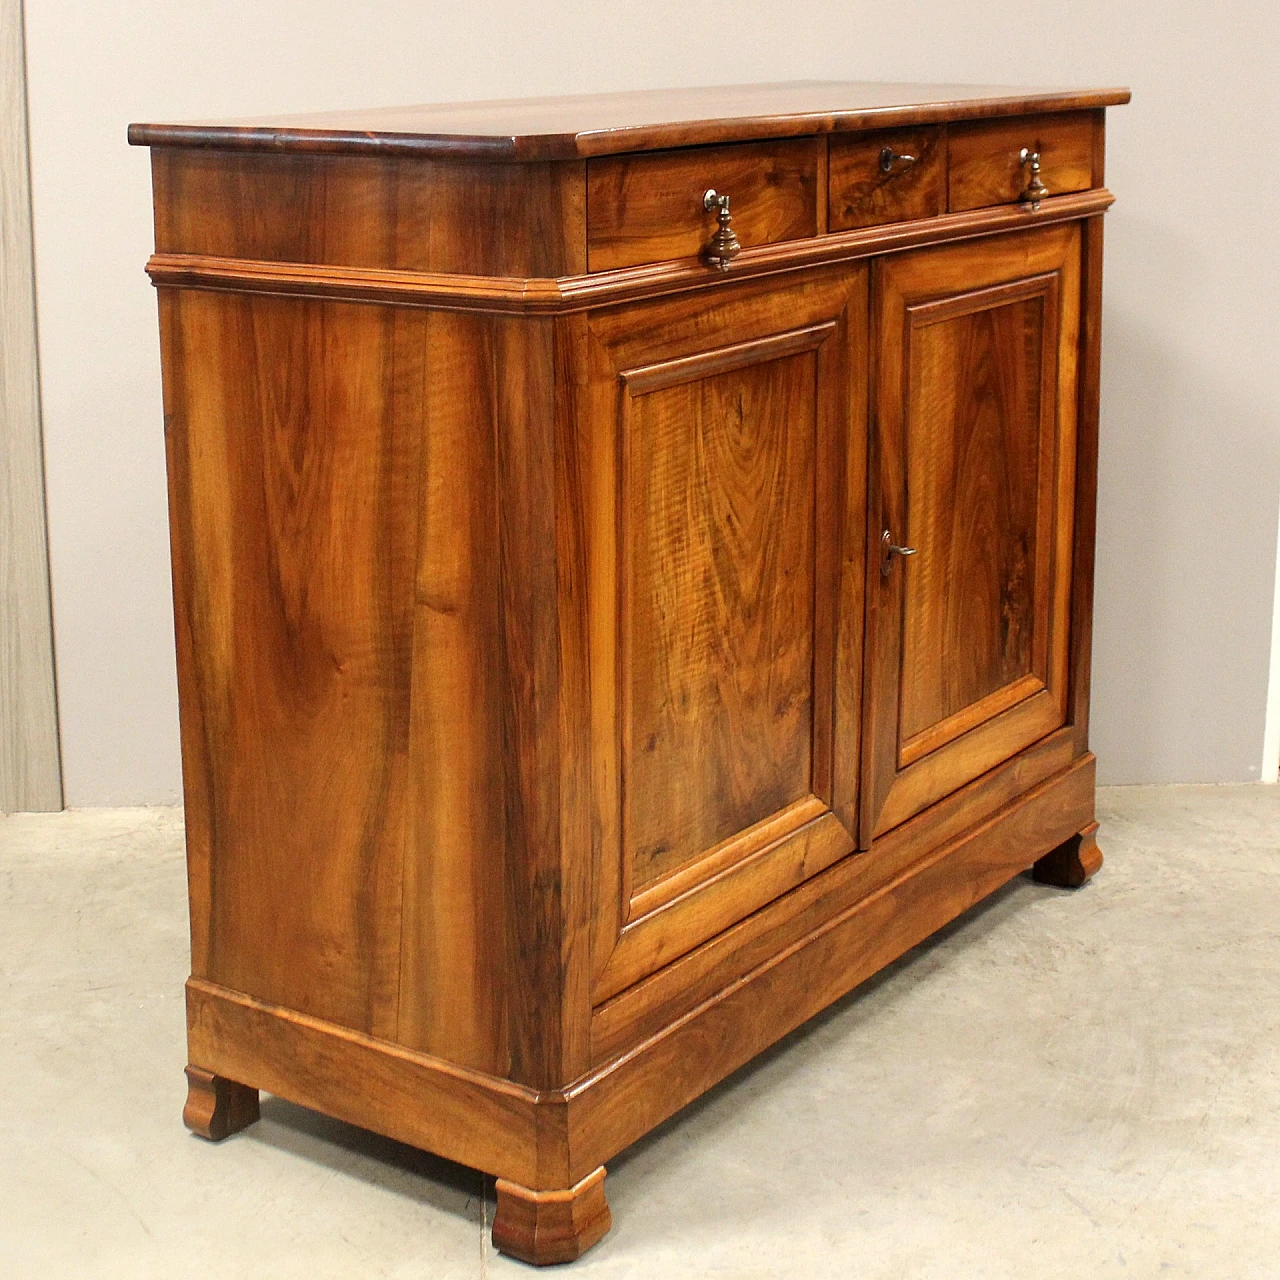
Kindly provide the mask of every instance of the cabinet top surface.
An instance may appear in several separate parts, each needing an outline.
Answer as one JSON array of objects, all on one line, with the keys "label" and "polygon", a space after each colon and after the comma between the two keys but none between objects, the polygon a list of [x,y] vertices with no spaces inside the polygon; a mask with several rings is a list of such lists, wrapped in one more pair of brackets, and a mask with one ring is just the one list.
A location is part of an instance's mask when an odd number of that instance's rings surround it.
[{"label": "cabinet top surface", "polygon": [[380,108],[211,122],[130,125],[129,140],[135,145],[201,147],[245,150],[396,153],[442,158],[536,161],[695,145],[1117,105],[1129,101],[1128,89],[1043,89],[1000,86],[821,81],[798,81],[785,83],[635,91],[593,95]]}]

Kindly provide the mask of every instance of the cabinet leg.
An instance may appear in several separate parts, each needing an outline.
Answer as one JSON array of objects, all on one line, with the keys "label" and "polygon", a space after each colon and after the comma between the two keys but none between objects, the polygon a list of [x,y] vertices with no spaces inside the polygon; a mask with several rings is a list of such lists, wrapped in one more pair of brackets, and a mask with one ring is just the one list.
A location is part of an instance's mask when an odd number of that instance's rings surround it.
[{"label": "cabinet leg", "polygon": [[1077,835],[1073,836],[1035,862],[1032,877],[1039,882],[1066,888],[1079,888],[1101,868],[1103,857],[1096,841],[1098,822],[1093,822]]},{"label": "cabinet leg", "polygon": [[567,1190],[535,1191],[501,1178],[496,1180],[497,1209],[491,1237],[496,1248],[527,1263],[542,1265],[573,1261],[604,1236],[611,1227],[611,1216],[604,1192],[605,1169],[603,1165]]},{"label": "cabinet leg", "polygon": [[195,1133],[212,1141],[220,1141],[260,1119],[258,1090],[190,1065],[185,1070],[188,1081],[188,1096],[183,1112],[184,1125]]}]

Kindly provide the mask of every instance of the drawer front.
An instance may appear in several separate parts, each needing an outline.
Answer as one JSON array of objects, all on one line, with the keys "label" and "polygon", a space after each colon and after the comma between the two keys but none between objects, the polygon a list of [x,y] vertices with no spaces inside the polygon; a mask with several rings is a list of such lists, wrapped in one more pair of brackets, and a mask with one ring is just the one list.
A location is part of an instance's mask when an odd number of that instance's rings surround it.
[{"label": "drawer front", "polygon": [[834,231],[873,226],[898,221],[936,216],[946,208],[946,162],[943,132],[939,127],[908,130],[891,130],[831,137],[829,159],[829,228]]},{"label": "drawer front", "polygon": [[951,212],[1017,202],[1030,183],[1030,168],[1020,158],[1023,149],[1040,154],[1040,181],[1051,195],[1085,190],[1093,186],[1094,120],[1092,113],[1078,112],[955,125],[951,129],[949,147],[948,205]]},{"label": "drawer front", "polygon": [[698,255],[716,233],[716,215],[705,208],[702,197],[709,188],[729,197],[733,228],[743,248],[818,235],[818,174],[823,138],[754,143],[597,158],[587,162],[587,208],[588,270],[599,271]]}]

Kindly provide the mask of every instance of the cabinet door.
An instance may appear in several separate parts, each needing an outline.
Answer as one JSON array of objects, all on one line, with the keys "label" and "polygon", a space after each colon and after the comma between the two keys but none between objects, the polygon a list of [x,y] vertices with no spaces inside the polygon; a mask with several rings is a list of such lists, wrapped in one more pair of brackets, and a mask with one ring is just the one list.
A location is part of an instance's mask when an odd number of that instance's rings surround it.
[{"label": "cabinet door", "polygon": [[867,270],[860,266],[810,273],[795,284],[733,284],[672,299],[609,309],[569,322],[585,377],[576,396],[575,483],[581,495],[586,566],[596,913],[593,947],[598,1002],[785,892],[855,848],[864,605]]},{"label": "cabinet door", "polygon": [[874,299],[874,478],[869,530],[867,711],[860,837],[864,844],[1066,723],[1079,305],[1079,227],[1071,224],[886,258],[877,264]]}]

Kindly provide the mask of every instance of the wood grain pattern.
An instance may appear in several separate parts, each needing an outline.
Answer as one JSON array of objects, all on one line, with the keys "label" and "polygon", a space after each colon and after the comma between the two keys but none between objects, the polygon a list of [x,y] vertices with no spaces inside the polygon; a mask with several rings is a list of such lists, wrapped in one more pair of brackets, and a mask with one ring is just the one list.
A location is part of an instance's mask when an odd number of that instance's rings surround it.
[{"label": "wood grain pattern", "polygon": [[185,1070],[188,1083],[188,1094],[183,1113],[184,1125],[193,1132],[211,1141],[218,1142],[256,1122],[260,1118],[259,1091],[189,1064]]},{"label": "wood grain pattern", "polygon": [[903,575],[906,615],[900,712],[899,767],[938,748],[988,717],[992,700],[1016,690],[1009,704],[1046,686],[1047,616],[1035,606],[1044,599],[1049,577],[1055,448],[1052,387],[1056,377],[1056,277],[1051,275],[910,308],[912,400],[906,432],[907,502],[905,535],[920,556]]},{"label": "wood grain pattern", "polygon": [[379,156],[318,157],[293,154],[226,154],[180,149],[156,149],[152,155],[156,251],[284,263],[313,263],[395,271],[550,277],[585,272],[585,166],[580,162],[525,164],[448,163]]},{"label": "wood grain pattern", "polygon": [[559,531],[556,500],[559,486],[554,419],[556,351],[552,320],[507,321],[498,329],[501,417],[496,439],[502,633],[499,641],[504,663],[504,716],[501,739],[507,760],[505,877],[508,896],[508,945],[513,964],[505,982],[511,1009],[513,1078],[538,1087],[552,1087],[582,1071],[589,1057],[588,1032],[582,1016],[587,1005],[588,913],[580,849],[564,844],[561,827],[567,799],[561,792],[568,749],[561,690]]},{"label": "wood grain pattern", "polygon": [[1029,170],[1021,163],[1020,154],[1024,147],[1041,155],[1041,182],[1054,195],[1087,189],[1094,183],[1094,118],[1091,112],[1078,112],[957,125],[949,131],[948,207],[952,212],[1017,201],[1029,182]]},{"label": "wood grain pattern", "polygon": [[744,247],[809,237],[818,234],[818,168],[825,142],[816,139],[668,151],[587,161],[587,226],[589,271],[599,271],[700,254],[716,231],[716,218],[702,204],[705,191],[712,188],[730,196],[734,232]]},{"label": "wood grain pattern", "polygon": [[1094,761],[1088,755],[1041,784],[1025,790],[993,816],[914,862],[877,893],[864,894],[802,935],[797,946],[784,947],[699,1006],[693,1016],[672,1020],[643,1046],[560,1091],[537,1092],[194,979],[186,985],[191,1048],[218,1073],[397,1139],[464,1161],[530,1189],[570,1189],[609,1157],[746,1060],[1029,864],[1044,845],[1055,846],[1091,822]]},{"label": "wood grain pattern", "polygon": [[[937,216],[946,210],[947,151],[945,126],[908,130],[888,130],[833,136],[829,141],[828,220],[830,230],[843,230],[880,225],[884,223]],[[910,162],[896,161],[887,174],[881,166],[881,155],[886,146],[897,155],[914,157]]]},{"label": "wood grain pattern", "polygon": [[506,809],[501,800],[508,780],[500,744],[504,725],[495,443],[497,432],[494,326],[488,317],[425,312],[421,377],[423,455],[418,477],[417,565],[415,577],[410,741],[412,818],[403,874],[397,1042],[493,1074],[507,1074],[511,1064],[506,978],[507,898],[501,858],[507,843]]},{"label": "wood grain pattern", "polygon": [[425,321],[421,314],[340,304],[188,293],[162,296],[166,418],[188,845],[192,879],[193,973],[359,1030],[395,1034],[399,982],[401,867],[407,810],[411,679]]},{"label": "wood grain pattern", "polygon": [[813,728],[816,363],[813,351],[770,359],[767,347],[757,363],[705,377],[690,369],[687,381],[629,396],[623,428],[622,519],[627,538],[620,552],[624,566],[623,679],[624,856],[630,861],[632,894],[726,839],[811,794]]},{"label": "wood grain pattern", "polygon": [[1080,352],[1075,513],[1073,550],[1070,699],[1077,751],[1082,754],[1088,749],[1091,676],[1099,434],[1103,245],[1103,219],[1092,218],[1082,221],[1081,340]]},{"label": "wood grain pattern", "polygon": [[1066,888],[1079,888],[1101,869],[1103,857],[1095,839],[1099,824],[1094,820],[1079,833],[1072,836],[1036,861],[1033,867],[1033,878],[1039,882]]},{"label": "wood grain pattern", "polygon": [[493,1244],[501,1251],[533,1265],[547,1265],[574,1261],[606,1234],[611,1226],[611,1216],[604,1192],[605,1169],[600,1166],[571,1187],[563,1190],[536,1192],[500,1177],[496,1182],[497,1209],[492,1230]]},{"label": "wood grain pattern", "polygon": [[20,0],[0,0],[0,334],[0,564],[0,783],[0,812],[61,810],[62,791],[55,693],[35,316],[22,6]]},{"label": "wood grain pattern", "polygon": [[[674,261],[557,279],[479,276],[432,272],[414,272],[217,258],[206,255],[165,253],[152,256],[147,269],[157,287],[199,288],[221,291],[373,302],[391,305],[487,311],[504,314],[543,314],[564,313],[670,294],[713,290],[724,283],[719,273],[696,261]],[[809,239],[747,249],[733,263],[731,277],[734,282],[816,266],[855,261],[908,248],[1026,228],[1030,217],[1041,227],[1092,216],[1105,211],[1115,200],[1106,190],[1047,198],[1034,215],[1022,207],[975,210],[921,221],[826,234]]]},{"label": "wood grain pattern", "polygon": [[582,1176],[668,1117],[772,1043],[1028,867],[1040,850],[1058,843],[1093,819],[1094,761],[1090,755],[1031,791],[957,839],[939,846],[892,883],[829,918],[791,946],[775,951],[757,968],[651,1038],[567,1090],[571,1176]]},{"label": "wood grain pattern", "polygon": [[[755,115],[698,114],[699,103],[733,107],[736,91],[462,112],[421,109],[323,125],[138,130],[155,154],[158,250],[149,267],[160,293],[194,966],[188,988],[189,1120],[211,1135],[247,1121],[261,1088],[497,1175],[497,1246],[536,1263],[573,1258],[608,1229],[603,1161],[809,1016],[1030,864],[1053,883],[1077,883],[1097,867],[1087,709],[1101,255],[1096,226],[1113,197],[1098,187],[1021,204],[941,212],[948,132],[968,129],[978,158],[1034,117],[1062,138],[1086,121],[1090,181],[1102,182],[1101,95],[866,89],[832,112],[829,85],[742,92]],[[755,235],[726,276],[698,262],[679,200],[723,185]],[[912,180],[878,181],[880,145],[927,156]],[[888,526],[919,554],[882,577],[880,534]],[[576,120],[590,129],[506,134],[507,126]]]},{"label": "wood grain pattern", "polygon": [[[193,978],[186,985],[188,1041],[191,1055],[217,1074],[384,1135],[532,1187],[547,1186],[540,1174],[540,1159],[554,1166],[555,1161],[541,1149],[539,1129],[554,1124],[539,1114],[537,1091],[308,1016]],[[552,1185],[568,1186],[567,1164],[553,1170]]]},{"label": "wood grain pattern", "polygon": [[594,825],[598,840],[594,942],[597,1000],[635,979],[849,851],[853,842],[837,817],[855,810],[856,760],[832,745],[848,737],[856,745],[861,637],[836,623],[849,612],[860,617],[863,534],[865,363],[860,335],[866,308],[866,274],[858,270],[818,275],[785,291],[756,283],[713,307],[680,299],[592,315],[586,330],[591,371],[577,409],[586,509],[586,561],[589,578]]},{"label": "wood grain pattern", "polygon": [[825,81],[632,91],[591,95],[353,110],[224,122],[130,125],[129,139],[134,145],[333,154],[411,155],[444,159],[544,160],[845,131],[1101,107],[1128,102],[1128,89],[1085,89]]},{"label": "wood grain pattern", "polygon": [[876,840],[873,856],[845,856],[820,873],[795,883],[763,908],[716,933],[693,950],[648,967],[647,976],[596,1007],[592,1015],[592,1062],[595,1067],[618,1058],[744,977],[770,957],[788,949],[858,901],[880,890],[939,847],[990,817],[1013,800],[1071,765],[1074,755],[1070,728],[1064,728],[997,767]]},{"label": "wood grain pattern", "polygon": [[1095,109],[1089,113],[1092,118],[1093,145],[1092,150],[1092,186],[1097,187],[1105,187],[1106,109]]},{"label": "wood grain pattern", "polygon": [[1068,226],[886,260],[878,272],[876,408],[878,478],[870,526],[918,548],[917,557],[872,569],[867,705],[873,708],[864,760],[863,843],[1066,722],[1071,518],[1075,481],[1076,356],[1079,337],[1079,232]]}]

